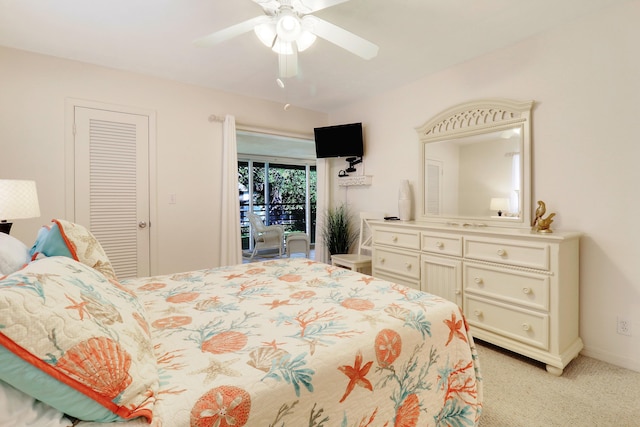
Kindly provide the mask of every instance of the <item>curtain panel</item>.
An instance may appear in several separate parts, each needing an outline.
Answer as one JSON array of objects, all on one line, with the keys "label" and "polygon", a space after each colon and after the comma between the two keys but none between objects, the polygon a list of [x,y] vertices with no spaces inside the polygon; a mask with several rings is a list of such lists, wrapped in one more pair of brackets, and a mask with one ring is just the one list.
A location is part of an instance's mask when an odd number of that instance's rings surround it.
[{"label": "curtain panel", "polygon": [[238,196],[238,167],[235,117],[231,115],[226,115],[223,124],[223,143],[222,156],[220,168],[222,188],[222,196],[219,205],[219,219],[217,223],[219,239],[218,244],[219,266],[240,264],[242,260],[239,201]]}]

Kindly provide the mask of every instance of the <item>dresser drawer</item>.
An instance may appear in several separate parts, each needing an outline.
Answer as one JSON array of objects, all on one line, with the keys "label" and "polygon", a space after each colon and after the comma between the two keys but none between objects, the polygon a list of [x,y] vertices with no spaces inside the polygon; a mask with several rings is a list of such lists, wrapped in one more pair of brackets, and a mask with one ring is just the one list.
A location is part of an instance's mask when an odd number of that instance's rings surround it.
[{"label": "dresser drawer", "polygon": [[473,296],[465,295],[464,302],[464,310],[466,319],[471,326],[480,328],[545,350],[549,349],[549,315],[538,313],[529,310],[519,309],[494,301],[477,298]]},{"label": "dresser drawer", "polygon": [[532,268],[547,270],[549,269],[550,250],[548,244],[538,244],[527,242],[519,242],[511,240],[487,239],[469,237],[464,239],[464,254],[465,258],[469,258]]},{"label": "dresser drawer", "polygon": [[428,232],[422,232],[422,243],[421,247],[423,251],[446,255],[462,257],[462,238],[459,236],[455,236],[444,234]]},{"label": "dresser drawer", "polygon": [[409,230],[393,229],[377,228],[373,230],[373,243],[374,245],[378,244],[407,249],[420,250],[420,235],[419,231]]},{"label": "dresser drawer", "polygon": [[382,271],[393,276],[396,274],[414,279],[419,280],[420,276],[420,254],[387,248],[373,247],[372,256],[376,271]]},{"label": "dresser drawer", "polygon": [[523,272],[512,270],[505,270],[495,267],[465,263],[463,273],[464,291],[474,294],[502,300],[508,303],[514,303],[545,311],[549,311],[549,276],[541,274]]},{"label": "dresser drawer", "polygon": [[374,276],[378,279],[385,280],[397,284],[409,287],[420,291],[420,282],[417,280],[412,280],[402,277],[395,275],[393,275],[374,269]]}]

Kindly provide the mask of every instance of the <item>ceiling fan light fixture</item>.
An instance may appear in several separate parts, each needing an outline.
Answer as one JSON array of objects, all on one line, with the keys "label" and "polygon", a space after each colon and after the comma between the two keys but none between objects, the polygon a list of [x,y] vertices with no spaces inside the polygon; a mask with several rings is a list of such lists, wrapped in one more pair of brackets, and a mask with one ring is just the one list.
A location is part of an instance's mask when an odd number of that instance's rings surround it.
[{"label": "ceiling fan light fixture", "polygon": [[278,17],[276,25],[276,32],[279,38],[287,42],[293,42],[297,40],[302,30],[302,25],[298,16],[291,9],[282,9]]},{"label": "ceiling fan light fixture", "polygon": [[378,52],[378,46],[332,23],[309,14],[347,1],[349,0],[253,0],[262,7],[265,15],[255,17],[217,31],[194,41],[197,46],[212,46],[253,30],[261,42],[278,54],[279,77],[288,78],[296,76],[298,72],[298,52],[304,51],[314,44],[317,36],[364,59],[370,59],[376,56]]},{"label": "ceiling fan light fixture", "polygon": [[277,35],[275,25],[273,22],[263,23],[255,26],[254,31],[259,40],[267,47],[271,48],[275,39]]},{"label": "ceiling fan light fixture", "polygon": [[301,52],[309,48],[315,41],[317,37],[312,33],[308,31],[304,30],[303,30],[300,35],[296,41],[297,47],[299,52]]}]

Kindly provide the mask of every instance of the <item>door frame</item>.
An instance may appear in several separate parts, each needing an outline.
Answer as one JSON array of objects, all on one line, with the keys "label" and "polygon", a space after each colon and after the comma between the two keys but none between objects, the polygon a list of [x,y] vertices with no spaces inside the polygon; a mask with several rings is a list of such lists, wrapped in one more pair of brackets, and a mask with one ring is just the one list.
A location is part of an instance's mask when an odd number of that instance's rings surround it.
[{"label": "door frame", "polygon": [[71,221],[75,221],[75,131],[75,108],[79,107],[148,116],[149,125],[149,151],[148,155],[149,167],[149,221],[150,225],[149,232],[149,263],[150,275],[154,275],[158,270],[158,252],[156,248],[158,240],[157,197],[157,137],[156,114],[154,110],[74,98],[65,98],[65,151],[64,155],[65,163],[65,218]]}]

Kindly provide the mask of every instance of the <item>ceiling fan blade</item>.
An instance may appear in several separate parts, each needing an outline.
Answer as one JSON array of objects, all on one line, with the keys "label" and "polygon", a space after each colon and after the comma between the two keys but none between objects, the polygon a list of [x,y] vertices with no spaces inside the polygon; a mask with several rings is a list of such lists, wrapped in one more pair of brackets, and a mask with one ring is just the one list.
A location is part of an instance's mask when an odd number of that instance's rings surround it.
[{"label": "ceiling fan blade", "polygon": [[281,2],[277,0],[252,0],[256,3],[262,7],[265,11],[266,12],[270,12],[272,13],[276,11],[280,8],[281,4]]},{"label": "ceiling fan blade", "polygon": [[298,59],[297,50],[294,46],[292,54],[278,54],[279,66],[279,77],[283,78],[287,78],[294,77],[298,74]]},{"label": "ceiling fan blade", "polygon": [[313,13],[314,12],[334,6],[338,4],[346,2],[350,0],[292,0],[291,2],[293,7],[297,10],[305,14]]},{"label": "ceiling fan blade", "polygon": [[193,41],[194,44],[199,47],[209,47],[243,34],[252,31],[256,25],[267,22],[271,19],[267,16],[259,16],[237,24],[236,24]]},{"label": "ceiling fan blade", "polygon": [[314,16],[307,15],[302,18],[304,23],[309,25],[310,31],[316,35],[364,59],[368,60],[374,58],[378,52],[378,46],[346,30],[331,23]]}]

